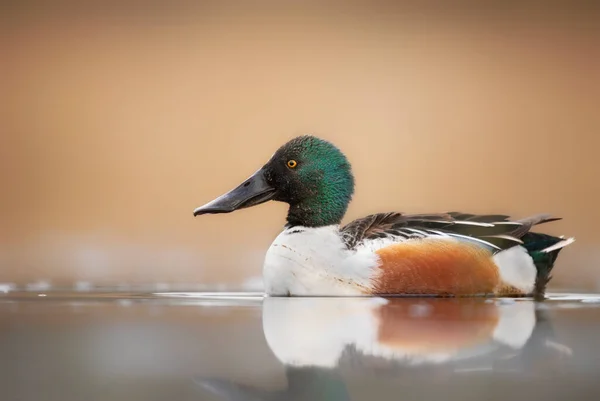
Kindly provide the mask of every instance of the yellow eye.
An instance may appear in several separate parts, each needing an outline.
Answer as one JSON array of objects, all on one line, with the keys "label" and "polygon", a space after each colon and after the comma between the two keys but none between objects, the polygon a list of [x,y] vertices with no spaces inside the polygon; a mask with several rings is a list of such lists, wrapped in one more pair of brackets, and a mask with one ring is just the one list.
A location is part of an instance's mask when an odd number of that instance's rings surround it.
[{"label": "yellow eye", "polygon": [[294,168],[297,166],[297,162],[294,160],[289,160],[287,163],[287,165],[288,167],[293,169]]}]

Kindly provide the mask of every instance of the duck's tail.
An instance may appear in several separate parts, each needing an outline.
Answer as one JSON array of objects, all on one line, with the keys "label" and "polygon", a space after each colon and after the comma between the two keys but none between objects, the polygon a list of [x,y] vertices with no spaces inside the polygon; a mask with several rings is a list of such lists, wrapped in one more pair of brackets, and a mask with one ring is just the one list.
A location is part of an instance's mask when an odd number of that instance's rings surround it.
[{"label": "duck's tail", "polygon": [[543,298],[548,284],[552,277],[551,273],[558,255],[562,249],[575,241],[573,237],[567,238],[554,236],[546,234],[532,232],[528,232],[520,238],[523,242],[522,246],[526,249],[528,253],[531,257],[536,268],[537,272],[533,293],[534,297],[539,298]]}]

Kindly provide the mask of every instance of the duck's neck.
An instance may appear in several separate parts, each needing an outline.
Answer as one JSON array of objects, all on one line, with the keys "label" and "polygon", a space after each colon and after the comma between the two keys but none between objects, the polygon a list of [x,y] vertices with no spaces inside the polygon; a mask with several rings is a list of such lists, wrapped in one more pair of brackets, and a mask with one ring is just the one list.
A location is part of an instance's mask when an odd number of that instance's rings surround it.
[{"label": "duck's neck", "polygon": [[316,201],[306,202],[307,201],[290,205],[287,217],[287,223],[289,227],[298,226],[311,227],[313,228],[335,225],[339,225],[347,209],[347,204],[333,201],[327,202]]}]

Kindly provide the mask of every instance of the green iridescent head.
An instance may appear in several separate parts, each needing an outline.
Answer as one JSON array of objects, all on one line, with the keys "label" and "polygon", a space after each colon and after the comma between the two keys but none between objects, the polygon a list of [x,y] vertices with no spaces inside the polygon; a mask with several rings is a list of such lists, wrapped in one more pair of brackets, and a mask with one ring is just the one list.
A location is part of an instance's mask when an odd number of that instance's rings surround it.
[{"label": "green iridescent head", "polygon": [[264,166],[238,187],[194,211],[194,215],[210,213],[226,213],[263,203],[269,200],[281,201],[289,204],[288,224],[293,226],[298,225],[310,227],[317,227],[340,223],[346,211],[354,191],[354,180],[349,162],[342,152],[331,143],[313,136],[305,135],[293,139],[281,146]]}]

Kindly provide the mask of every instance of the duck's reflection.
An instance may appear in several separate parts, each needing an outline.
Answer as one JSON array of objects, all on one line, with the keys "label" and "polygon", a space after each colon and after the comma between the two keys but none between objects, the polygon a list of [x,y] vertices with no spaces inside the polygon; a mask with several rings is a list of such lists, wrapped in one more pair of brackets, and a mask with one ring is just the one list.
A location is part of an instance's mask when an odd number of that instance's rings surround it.
[{"label": "duck's reflection", "polygon": [[568,348],[553,341],[550,323],[536,309],[536,303],[526,300],[459,299],[353,298],[266,298],[263,305],[263,330],[267,343],[277,359],[286,366],[288,386],[285,390],[270,392],[221,380],[212,379],[199,381],[206,388],[230,400],[321,399],[348,399],[346,388],[340,376],[346,366],[358,366],[362,370],[377,369],[378,375],[382,368],[397,373],[401,370],[404,377],[421,372],[434,370],[454,374],[477,371],[524,370],[531,372],[531,366],[540,361],[547,365],[547,357],[568,355]]},{"label": "duck's reflection", "polygon": [[363,355],[378,357],[408,364],[437,364],[469,358],[505,348],[510,352],[523,347],[531,335],[536,323],[535,304],[529,301],[504,303],[488,300],[450,300],[446,299],[420,300],[369,298],[344,299],[340,298],[287,299],[281,298],[267,298],[263,307],[263,328],[267,343],[277,358],[284,364],[290,366],[314,366],[332,368],[337,365],[344,351],[352,349]]}]

